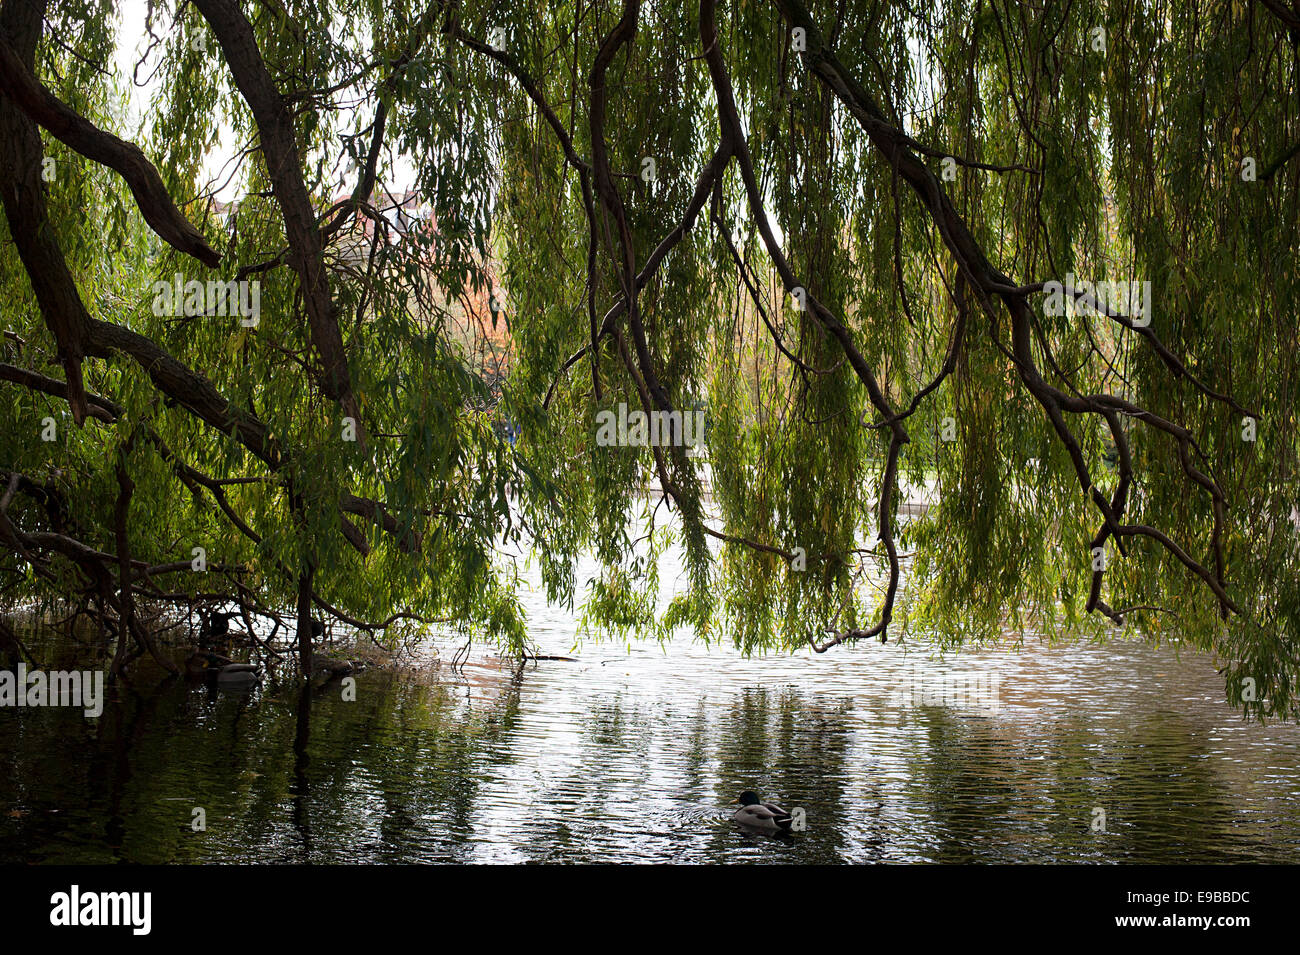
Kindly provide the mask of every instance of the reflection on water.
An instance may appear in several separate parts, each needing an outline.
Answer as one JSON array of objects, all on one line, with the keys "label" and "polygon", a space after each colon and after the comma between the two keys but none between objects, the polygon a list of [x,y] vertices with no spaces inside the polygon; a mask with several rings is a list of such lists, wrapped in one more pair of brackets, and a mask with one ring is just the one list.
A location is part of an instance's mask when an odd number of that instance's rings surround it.
[{"label": "reflection on water", "polygon": [[[124,687],[96,724],[69,710],[0,711],[0,860],[9,862],[774,860],[791,861],[1296,861],[1300,856],[1300,740],[1294,727],[1245,725],[1223,705],[1217,675],[1201,658],[1126,644],[1105,651],[1091,647],[984,652],[958,658],[961,666],[1001,668],[1004,678],[999,710],[893,704],[891,676],[904,658],[895,646],[861,646],[837,657],[745,659],[696,647],[586,647],[577,663],[550,662],[518,671],[483,661],[434,681],[380,670],[360,674],[356,702],[343,702],[337,683],[316,690],[310,701],[293,682],[235,696],[175,682]],[[729,823],[726,803],[745,787],[807,811],[808,830],[783,840],[745,834]],[[1107,833],[1090,831],[1095,806],[1106,811]],[[207,831],[191,831],[194,807],[206,811]]]},{"label": "reflection on water", "polygon": [[[521,669],[480,657],[462,673],[361,672],[355,702],[344,702],[337,682],[304,693],[295,681],[271,682],[250,694],[219,693],[145,672],[111,696],[99,721],[86,721],[77,710],[0,710],[0,862],[209,862],[586,861],[1295,862],[1300,860],[1300,733],[1295,726],[1246,724],[1223,703],[1223,686],[1208,658],[1134,643],[1046,648],[1027,640],[1025,650],[989,649],[936,660],[915,643],[845,647],[828,654],[754,659],[695,645],[583,645],[577,662],[544,662]],[[1000,676],[998,708],[899,700],[917,673]],[[780,840],[746,833],[731,823],[728,802],[744,788],[807,813],[808,830]],[[559,610],[538,608],[534,620],[544,653],[567,653],[572,643],[572,619]],[[206,832],[190,828],[196,806],[206,812]],[[1095,809],[1105,810],[1106,832],[1092,832]]]}]

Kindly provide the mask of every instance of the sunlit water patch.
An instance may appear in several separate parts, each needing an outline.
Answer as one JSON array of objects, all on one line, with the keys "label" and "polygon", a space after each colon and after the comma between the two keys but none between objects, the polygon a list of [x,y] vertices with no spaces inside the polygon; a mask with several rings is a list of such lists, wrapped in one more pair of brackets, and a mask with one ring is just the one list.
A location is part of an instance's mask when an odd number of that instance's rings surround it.
[{"label": "sunlit water patch", "polygon": [[[519,666],[476,652],[462,671],[449,666],[453,643],[440,645],[442,665],[420,671],[371,669],[357,674],[356,702],[346,701],[337,680],[303,694],[296,679],[273,679],[249,693],[227,693],[142,671],[114,693],[97,722],[69,709],[0,710],[0,860],[11,862],[212,862],[585,861],[1294,862],[1300,860],[1300,733],[1295,726],[1247,724],[1225,704],[1222,680],[1208,657],[1132,642],[1048,647],[1027,636],[1024,649],[993,648],[938,657],[914,640],[754,658],[689,642],[575,645],[573,615],[531,599],[532,629],[543,653],[578,657]],[[732,823],[730,801],[745,788],[805,814],[807,830],[779,839],[744,831]],[[206,829],[194,831],[195,809],[203,809]],[[1098,809],[1105,813],[1105,831],[1094,831]]]}]

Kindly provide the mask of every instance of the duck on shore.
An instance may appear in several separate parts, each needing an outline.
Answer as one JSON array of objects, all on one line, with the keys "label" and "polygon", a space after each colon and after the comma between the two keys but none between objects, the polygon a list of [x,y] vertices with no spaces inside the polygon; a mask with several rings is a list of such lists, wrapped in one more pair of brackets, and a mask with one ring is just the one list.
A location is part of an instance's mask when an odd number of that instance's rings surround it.
[{"label": "duck on shore", "polygon": [[330,677],[342,676],[353,672],[355,668],[354,664],[350,661],[334,657],[315,651],[311,656],[311,669],[312,675],[326,674]]},{"label": "duck on shore", "polygon": [[203,614],[199,634],[199,646],[205,650],[215,647],[224,648],[229,644],[231,634],[230,620],[239,615],[235,613],[214,611]]},{"label": "duck on shore", "polygon": [[[333,656],[320,651],[313,651],[310,659],[311,663],[311,676],[325,674],[331,679],[352,673],[357,667],[352,661]],[[324,623],[319,619],[313,618],[311,622],[311,632],[314,640],[322,638],[325,633]]]},{"label": "duck on shore", "polygon": [[214,611],[204,615],[201,627],[201,635],[220,637],[228,634],[230,621],[237,613]]}]

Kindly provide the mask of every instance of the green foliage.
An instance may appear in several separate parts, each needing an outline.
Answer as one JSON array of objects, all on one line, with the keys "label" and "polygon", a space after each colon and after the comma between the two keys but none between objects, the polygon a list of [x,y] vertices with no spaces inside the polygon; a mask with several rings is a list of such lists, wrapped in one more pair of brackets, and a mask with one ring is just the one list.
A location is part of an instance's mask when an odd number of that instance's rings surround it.
[{"label": "green foliage", "polygon": [[[509,577],[492,558],[499,541],[531,538],[550,599],[582,602],[590,630],[667,636],[684,629],[750,650],[799,647],[828,627],[870,626],[887,566],[876,539],[888,434],[833,337],[788,295],[770,265],[734,162],[716,195],[637,297],[652,366],[675,408],[708,407],[709,441],[703,457],[666,452],[661,473],[649,449],[596,445],[596,414],[643,400],[612,336],[564,367],[622,295],[617,239],[590,227],[580,181],[552,127],[508,68],[444,30],[452,15],[402,1],[255,4],[250,15],[270,74],[292,98],[308,187],[324,218],[336,188],[353,189],[380,103],[388,114],[380,186],[415,189],[438,223],[356,263],[334,245],[326,256],[370,443],[342,442],[338,408],[306,380],[313,360],[299,285],[283,263],[264,270],[259,327],[155,317],[148,308],[152,283],[195,266],[151,235],[118,178],[45,138],[65,174],[49,189],[53,225],[91,313],[147,335],[268,424],[290,463],[271,476],[235,441],[160,400],[141,368],[122,360],[89,363],[88,386],[127,408],[116,426],[73,429],[57,399],[4,385],[2,455],[8,469],[54,477],[96,545],[112,551],[113,460],[135,427],[149,426],[193,468],[231,483],[226,494],[262,542],[240,533],[206,495],[189,493],[153,445],[137,442],[127,458],[137,486],[131,547],[143,560],[165,564],[205,541],[212,561],[248,569],[247,584],[281,607],[293,603],[294,581],[281,570],[312,555],[321,592],[351,616],[382,621],[397,609],[476,624],[517,648],[526,635]],[[1078,277],[1151,281],[1154,332],[1202,383],[1261,413],[1256,441],[1242,441],[1242,416],[1177,374],[1137,334],[1094,314],[1046,315],[1035,301],[1035,356],[1045,377],[1069,393],[1117,395],[1189,430],[1228,502],[1224,575],[1241,613],[1224,622],[1213,594],[1154,540],[1109,541],[1105,595],[1132,630],[1214,651],[1224,661],[1228,696],[1256,715],[1295,715],[1300,621],[1296,329],[1299,160],[1273,165],[1300,141],[1295,55],[1262,5],[1164,0],[1137,6],[1051,0],[1032,9],[1002,0],[809,3],[844,66],[938,167],[945,154],[964,160],[943,187],[991,262],[1018,283]],[[1015,372],[1005,311],[965,291],[941,229],[837,96],[793,52],[790,28],[771,4],[732,0],[717,12],[720,41],[766,205],[796,276],[847,327],[897,409],[940,373],[963,309],[967,328],[953,371],[908,420],[899,486],[931,489],[933,507],[899,515],[906,570],[893,632],[926,632],[952,644],[1014,632],[1111,631],[1110,621],[1086,614],[1097,513],[1058,434]],[[607,147],[639,268],[681,218],[721,132],[694,4],[643,4],[636,34],[608,68]],[[277,259],[287,240],[260,151],[239,156],[240,203],[226,218],[204,199],[203,163],[216,147],[254,141],[257,130],[206,26],[187,4],[156,8],[158,86],[143,140],[170,190],[223,256],[221,275]],[[620,12],[615,4],[460,3],[455,23],[478,40],[503,27],[509,57],[532,80],[583,158],[592,157],[589,71]],[[1212,499],[1188,479],[1170,436],[1126,417],[1136,476],[1125,521],[1164,529],[1197,562],[1214,565]],[[68,104],[123,137],[120,89],[86,64],[107,59],[114,37],[111,3],[61,4],[51,25],[64,43],[42,45],[41,77]],[[507,288],[510,372],[498,389],[468,364],[452,333],[465,301]],[[662,525],[643,543],[647,491],[666,474],[676,486],[674,529],[686,552],[690,586],[661,613],[656,562],[669,533]],[[26,342],[23,360],[55,350],[10,243],[0,250],[8,326]],[[414,558],[374,524],[359,522],[372,552],[364,557],[337,532],[341,494],[372,498],[425,543]],[[1096,488],[1109,497],[1119,477],[1104,420],[1069,417]],[[55,596],[71,582],[26,575],[4,597]],[[602,567],[595,580],[578,580],[576,559],[592,551]],[[61,422],[56,445],[33,438],[46,414]],[[305,495],[301,521],[285,505],[289,486]],[[1242,180],[1248,155],[1270,179]]]}]

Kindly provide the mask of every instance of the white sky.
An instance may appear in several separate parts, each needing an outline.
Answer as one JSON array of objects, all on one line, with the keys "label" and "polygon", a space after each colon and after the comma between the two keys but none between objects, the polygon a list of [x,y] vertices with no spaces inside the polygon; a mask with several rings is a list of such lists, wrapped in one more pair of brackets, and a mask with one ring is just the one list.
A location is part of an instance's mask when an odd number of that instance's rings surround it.
[{"label": "white sky", "polygon": [[[150,42],[146,30],[147,0],[119,0],[118,6],[120,19],[115,67],[120,87],[128,93],[128,121],[127,138],[135,138],[141,130],[148,127],[148,115],[150,102],[158,87],[156,71],[161,58],[160,50],[156,50],[140,68],[138,74],[144,86],[135,86],[136,64]],[[221,175],[222,168],[235,153],[232,131],[222,122],[222,132],[216,148],[205,163],[204,170],[207,178],[214,179]],[[233,181],[216,194],[223,201],[231,201],[238,196],[237,181]],[[155,11],[154,31],[161,36],[170,24],[164,13]]]},{"label": "white sky", "polygon": [[[146,0],[118,0],[120,20],[115,68],[120,85],[129,95],[128,111],[129,125],[124,132],[129,139],[137,138],[141,129],[148,127],[149,104],[158,86],[156,71],[161,58],[160,51],[155,51],[137,72],[144,86],[136,86],[133,80],[136,63],[150,41],[145,29],[147,6]],[[229,203],[240,196],[240,177],[227,182],[231,171],[227,166],[238,149],[233,131],[220,120],[222,136],[204,164],[204,176],[214,184],[227,183],[215,193],[218,199]],[[405,190],[415,181],[415,169],[409,158],[389,154],[397,171],[388,178],[396,181],[380,182],[395,193]],[[767,214],[778,244],[785,245],[784,232],[769,208]],[[154,29],[159,36],[171,25],[166,15],[156,11]],[[693,184],[699,169],[686,170]],[[752,231],[752,222],[740,225],[746,231]]]}]

